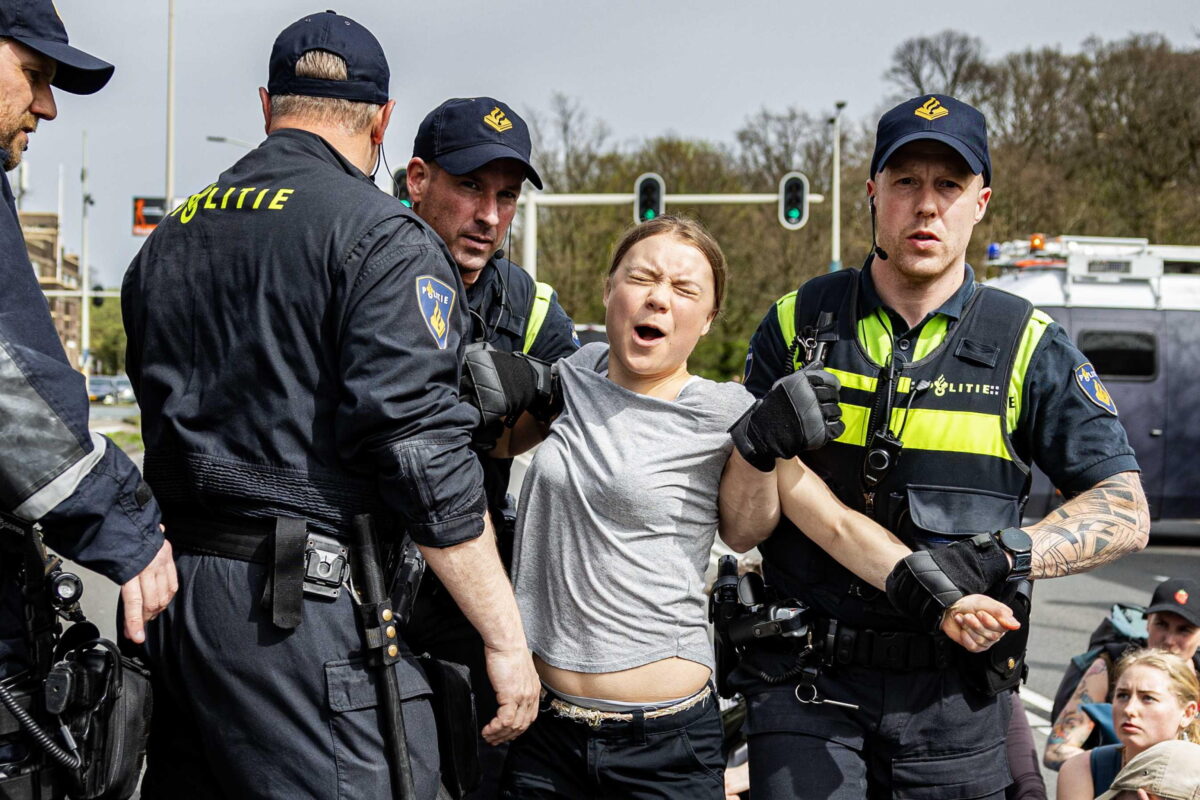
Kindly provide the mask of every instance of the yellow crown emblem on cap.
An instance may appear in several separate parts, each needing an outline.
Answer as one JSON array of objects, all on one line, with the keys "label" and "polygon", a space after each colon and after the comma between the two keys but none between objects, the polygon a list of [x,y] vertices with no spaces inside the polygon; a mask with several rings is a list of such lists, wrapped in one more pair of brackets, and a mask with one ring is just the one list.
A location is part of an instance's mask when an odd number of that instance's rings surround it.
[{"label": "yellow crown emblem on cap", "polygon": [[483,117],[483,121],[490,127],[497,131],[502,133],[511,129],[513,124],[499,107],[495,107],[491,112]]},{"label": "yellow crown emblem on cap", "polygon": [[941,104],[936,98],[930,97],[928,100],[914,111],[914,115],[931,121],[946,116],[950,113],[948,109]]}]

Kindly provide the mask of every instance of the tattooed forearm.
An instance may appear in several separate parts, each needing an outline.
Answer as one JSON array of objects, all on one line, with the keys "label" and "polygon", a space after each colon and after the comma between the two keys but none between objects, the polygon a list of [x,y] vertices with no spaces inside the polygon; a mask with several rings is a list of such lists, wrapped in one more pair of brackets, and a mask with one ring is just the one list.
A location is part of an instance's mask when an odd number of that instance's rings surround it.
[{"label": "tattooed forearm", "polygon": [[1113,561],[1122,556],[1145,547],[1149,530],[1149,512],[1138,472],[1124,472],[1113,476],[1071,499],[1028,530],[1033,540],[1032,578],[1053,578],[1086,571]]}]

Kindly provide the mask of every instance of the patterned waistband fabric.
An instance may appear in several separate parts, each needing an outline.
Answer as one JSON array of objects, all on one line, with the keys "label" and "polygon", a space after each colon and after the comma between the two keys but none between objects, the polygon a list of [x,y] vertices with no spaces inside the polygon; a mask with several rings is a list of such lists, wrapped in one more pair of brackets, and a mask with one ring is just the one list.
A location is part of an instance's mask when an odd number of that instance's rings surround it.
[{"label": "patterned waistband fabric", "polygon": [[707,700],[713,691],[711,686],[706,686],[697,693],[672,705],[646,710],[647,706],[641,703],[635,711],[622,712],[602,710],[575,705],[549,692],[553,698],[549,705],[550,711],[559,717],[583,723],[595,728],[606,722],[628,722],[634,720],[636,715],[640,714],[646,719],[653,719],[670,716],[692,708]]}]

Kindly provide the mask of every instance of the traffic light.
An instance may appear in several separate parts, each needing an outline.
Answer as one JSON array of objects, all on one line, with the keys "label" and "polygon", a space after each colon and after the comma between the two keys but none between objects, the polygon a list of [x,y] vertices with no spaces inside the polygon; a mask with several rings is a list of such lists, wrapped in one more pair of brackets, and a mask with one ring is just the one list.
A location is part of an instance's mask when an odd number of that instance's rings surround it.
[{"label": "traffic light", "polygon": [[406,168],[397,168],[392,175],[393,181],[393,194],[398,199],[406,206],[412,208],[412,202],[408,192],[407,179],[407,172]]},{"label": "traffic light", "polygon": [[634,219],[636,223],[650,221],[662,215],[664,211],[665,185],[663,178],[655,173],[645,173],[637,178],[635,184],[635,198]]},{"label": "traffic light", "polygon": [[787,230],[798,230],[806,224],[809,212],[808,202],[809,182],[806,176],[799,172],[789,172],[782,177],[779,184],[779,197],[778,216],[780,224]]},{"label": "traffic light", "polygon": [[[105,299],[104,296],[94,294],[91,299],[92,305],[97,308],[102,307]],[[104,291],[104,287],[98,283],[92,286],[92,293],[100,292]]]}]

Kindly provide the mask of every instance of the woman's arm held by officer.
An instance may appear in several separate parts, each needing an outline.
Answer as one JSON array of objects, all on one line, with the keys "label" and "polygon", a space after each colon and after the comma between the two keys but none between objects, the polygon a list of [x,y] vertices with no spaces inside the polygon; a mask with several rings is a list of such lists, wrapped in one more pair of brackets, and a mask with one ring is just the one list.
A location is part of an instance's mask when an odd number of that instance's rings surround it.
[{"label": "woman's arm held by officer", "polygon": [[986,595],[972,594],[960,599],[944,612],[940,628],[947,637],[972,653],[984,652],[1001,639],[1006,632],[1019,629],[1021,625],[1008,606]]},{"label": "woman's arm held by officer", "polygon": [[1053,724],[1051,731],[1048,736],[1043,758],[1044,766],[1058,771],[1070,757],[1084,751],[1083,747],[1096,725],[1081,708],[1086,703],[1103,702],[1108,695],[1109,681],[1108,666],[1103,658],[1097,658],[1089,667]]},{"label": "woman's arm held by officer", "polygon": [[777,463],[778,489],[783,514],[810,539],[843,566],[876,588],[883,589],[887,578],[897,561],[911,554],[911,550],[891,532],[842,503],[821,479],[797,459]]},{"label": "woman's arm held by officer", "polygon": [[[823,481],[796,459],[778,464],[779,493],[783,512],[808,537],[842,565],[877,588],[885,589],[888,576],[899,561],[913,552],[894,535],[865,516],[852,510],[838,499]],[[958,599],[943,616],[940,627],[947,636],[971,652],[982,652],[1000,639],[1006,631],[1018,629],[1019,625],[1006,605],[983,595],[974,594]]]},{"label": "woman's arm held by officer", "polygon": [[1026,529],[1032,539],[1032,579],[1053,578],[1090,570],[1142,549],[1148,541],[1150,515],[1138,472],[1121,472],[1107,478],[1070,499],[1040,522]]},{"label": "woman's arm held by officer", "polygon": [[777,470],[762,472],[747,462],[735,448],[731,453],[722,474],[719,493],[719,536],[730,548],[739,553],[747,552],[770,536],[780,519],[780,494],[777,478]]},{"label": "woman's arm held by officer", "polygon": [[499,708],[496,717],[483,728],[482,735],[493,746],[514,739],[530,725],[536,716],[540,692],[540,683],[527,647],[525,635],[512,589],[499,558],[490,517],[485,517],[485,527],[481,536],[447,547],[419,546],[428,564],[446,587],[466,617],[483,638],[489,679],[496,691]]}]

